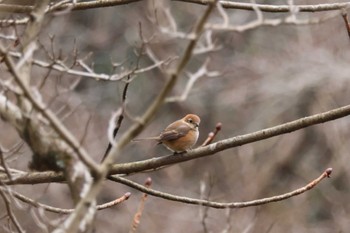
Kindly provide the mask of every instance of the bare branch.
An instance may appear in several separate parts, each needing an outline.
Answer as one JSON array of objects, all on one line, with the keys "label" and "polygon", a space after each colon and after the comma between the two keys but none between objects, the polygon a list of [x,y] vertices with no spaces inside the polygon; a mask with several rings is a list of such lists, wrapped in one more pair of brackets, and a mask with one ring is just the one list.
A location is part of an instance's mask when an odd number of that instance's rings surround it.
[{"label": "bare branch", "polygon": [[[224,8],[233,9],[247,10],[254,11],[254,8],[258,8],[260,11],[267,12],[290,12],[291,10],[291,6],[289,5],[276,5],[260,4],[248,3],[236,2],[221,0],[220,2],[221,4]],[[294,5],[299,11],[300,12],[311,12],[326,11],[339,10],[343,8],[348,8],[350,5],[350,3],[331,3],[327,4],[307,5]],[[175,0],[175,1],[192,3],[204,5],[210,4],[210,0]]]},{"label": "bare branch", "polygon": [[98,205],[96,206],[97,210],[101,210],[112,207],[113,206],[117,205],[127,200],[128,200],[131,195],[131,194],[132,193],[128,192],[123,195],[123,196],[112,201],[104,204]]},{"label": "bare branch", "polygon": [[[47,11],[51,12],[55,11],[59,11],[67,9],[67,8],[74,11],[106,7],[111,7],[115,6],[128,4],[141,1],[142,0],[108,0],[102,1],[94,0],[96,1],[91,1],[72,3],[67,3],[53,7],[50,7]],[[258,4],[249,3],[235,2],[224,0],[220,1],[224,8],[233,9],[247,10],[254,11],[253,7],[258,7],[261,11],[266,12],[290,12],[290,5],[280,5]],[[337,2],[339,3],[333,3],[310,5],[295,5],[299,10],[301,12],[310,12],[329,11],[338,10],[349,7],[350,3],[344,2],[346,3]],[[21,6],[10,4],[0,4],[0,11],[18,13],[27,13],[32,11],[33,7],[29,6]],[[191,3],[203,5],[209,5],[211,2],[211,0],[172,0],[178,2]]]},{"label": "bare branch", "polygon": [[10,217],[11,220],[18,232],[23,233],[25,232],[23,228],[22,228],[13,211],[11,208],[11,203],[9,198],[7,197],[2,188],[0,188],[0,194],[2,197],[5,204],[6,209],[9,217]]},{"label": "bare branch", "polygon": [[210,144],[214,139],[218,133],[221,129],[222,127],[222,123],[218,122],[216,126],[214,132],[210,132],[208,135],[207,139],[205,140],[201,146],[206,146]]},{"label": "bare branch", "polygon": [[[63,209],[40,203],[34,200],[23,195],[12,190],[11,195],[25,203],[29,204],[37,208],[41,208],[47,211],[60,214],[68,214],[72,213],[75,209]],[[97,210],[101,210],[109,208],[119,204],[127,200],[131,196],[130,192],[126,193],[122,196],[112,201],[99,205],[95,206]]]},{"label": "bare branch", "polygon": [[[110,140],[104,155],[102,159],[103,162],[105,158],[111,149],[112,147],[112,143],[115,139],[121,126],[122,122],[124,118],[125,103],[128,89],[130,82],[127,82],[124,87],[122,95],[122,106],[120,112],[119,114],[118,112],[118,119],[114,127],[110,127],[108,128],[113,128],[113,135],[111,139]],[[113,117],[112,119],[114,123],[116,117]],[[130,80],[130,76],[128,76],[128,81]]]},{"label": "bare branch", "polygon": [[346,28],[348,33],[349,39],[350,37],[350,24],[348,18],[347,12],[344,8],[342,11],[342,15],[345,25]]},{"label": "bare branch", "polygon": [[[200,199],[202,199],[209,200],[210,198],[213,186],[213,184],[212,180],[210,176],[208,176],[209,178],[209,184],[207,185],[205,180],[204,179],[200,181]],[[208,227],[206,221],[209,215],[209,207],[205,206],[200,206],[200,210],[199,211],[202,225],[204,233],[208,233]],[[207,195],[206,193],[207,191]]]},{"label": "bare branch", "polygon": [[262,140],[291,132],[314,125],[338,119],[350,115],[350,105],[348,105],[343,107],[306,117],[283,124],[251,133],[230,138],[213,143],[207,146],[194,149],[184,154],[175,156],[171,155],[158,158],[154,158],[137,162],[118,164],[113,165],[110,171],[110,174],[126,174],[157,169],[167,165],[174,164],[206,156],[215,154],[218,152],[231,148],[243,145]]},{"label": "bare branch", "polygon": [[[128,174],[157,169],[167,165],[174,164],[206,156],[212,155],[220,151],[273,137],[291,132],[314,125],[338,119],[350,115],[350,105],[349,105],[335,109],[303,118],[283,124],[251,133],[234,137],[216,142],[206,146],[197,148],[190,151],[185,154],[175,156],[171,155],[158,158],[154,158],[136,162],[116,164],[112,166],[109,172],[109,175],[118,174]],[[64,177],[60,174],[49,172],[32,172],[18,177],[12,181],[9,181],[6,176],[0,175],[0,180],[6,184],[32,184],[52,182],[64,182]]]},{"label": "bare branch", "polygon": [[188,96],[196,81],[197,81],[202,77],[204,76],[213,77],[219,76],[221,73],[217,71],[208,71],[207,67],[210,60],[208,59],[206,59],[206,60],[203,64],[197,71],[195,74],[188,73],[189,79],[183,92],[180,96],[174,96],[166,98],[166,102],[175,102],[180,101],[178,102],[184,101],[186,100]]},{"label": "bare branch", "polygon": [[[104,73],[97,73],[92,70],[88,65],[84,63],[82,59],[77,60],[78,64],[86,70],[81,70],[71,68],[73,67],[68,67],[62,60],[57,59],[51,63],[37,59],[33,59],[33,64],[39,67],[46,68],[44,69],[50,68],[56,71],[76,76],[89,78],[93,78],[97,80],[115,81],[119,81],[133,74],[138,74],[149,71],[158,67],[165,63],[166,63],[174,59],[170,58],[169,59],[158,61],[151,65],[145,67],[141,67],[136,69],[128,70],[122,72],[118,74],[116,73],[111,75]],[[24,55],[18,52],[10,51],[9,50],[8,54],[16,58],[20,58]]]},{"label": "bare branch", "polygon": [[17,19],[0,19],[0,24],[2,28],[9,27],[16,25],[16,26],[19,25],[25,25],[29,22],[29,18],[27,17],[23,17],[25,18]]},{"label": "bare branch", "polygon": [[62,138],[77,154],[82,161],[93,171],[97,174],[99,173],[99,169],[98,165],[94,162],[73,135],[67,130],[54,113],[45,107],[45,105],[36,98],[34,96],[32,92],[24,80],[20,76],[15,68],[12,59],[8,55],[5,49],[0,44],[0,52],[3,57],[4,55],[4,60],[13,76],[20,87],[23,91],[25,95],[33,105],[37,111],[38,111],[42,114],[49,120],[51,125],[55,130]]},{"label": "bare branch", "polygon": [[[271,19],[259,18],[251,22],[241,25],[236,25],[238,26],[233,25],[219,24],[209,24],[205,27],[210,30],[229,31],[242,32],[254,29],[261,26],[278,26],[283,24],[284,25],[304,25],[319,24],[323,22],[327,21],[338,16],[340,12],[333,12],[321,17],[315,17],[308,19],[299,19],[295,17],[290,17],[290,16],[283,18]],[[256,8],[259,9],[261,8]]]},{"label": "bare branch", "polygon": [[0,144],[0,159],[1,165],[4,169],[5,172],[8,177],[9,180],[12,180],[13,179],[9,168],[8,167],[5,161],[5,160],[2,147]]},{"label": "bare branch", "polygon": [[[114,6],[126,4],[139,1],[141,0],[108,0],[106,1],[98,1],[76,2],[70,3],[72,2],[64,2],[64,4],[61,4],[61,3],[50,6],[46,9],[46,12],[63,11],[67,9],[72,10],[83,10],[97,8]],[[33,6],[24,5],[6,4],[0,4],[0,12],[24,13],[28,13],[32,11],[33,10]]]},{"label": "bare branch", "polygon": [[313,188],[325,178],[330,176],[332,172],[332,168],[328,168],[317,178],[306,185],[300,188],[290,192],[280,195],[244,202],[232,202],[228,203],[214,202],[206,200],[190,198],[181,196],[178,196],[162,192],[147,188],[141,185],[126,179],[118,176],[110,176],[109,179],[114,181],[128,186],[150,195],[173,201],[189,204],[200,205],[221,209],[232,208],[244,208],[253,206],[257,206],[280,201],[299,195]]},{"label": "bare branch", "polygon": [[[131,228],[129,232],[129,233],[133,233],[136,232],[138,227],[140,223],[141,218],[144,208],[145,202],[147,198],[148,195],[145,192],[142,196],[142,197],[139,204],[138,209],[134,216]],[[145,182],[144,187],[149,189],[152,183],[152,179],[149,177],[148,177]]]},{"label": "bare branch", "polygon": [[18,130],[22,131],[23,125],[22,123],[23,119],[23,115],[19,107],[18,107],[9,100],[8,99],[8,98],[3,95],[0,95],[0,116],[2,117]]},{"label": "bare branch", "polygon": [[231,228],[232,230],[231,219],[231,210],[233,210],[228,208],[226,211],[226,225],[224,229],[223,229],[221,233],[228,233],[232,231]]}]

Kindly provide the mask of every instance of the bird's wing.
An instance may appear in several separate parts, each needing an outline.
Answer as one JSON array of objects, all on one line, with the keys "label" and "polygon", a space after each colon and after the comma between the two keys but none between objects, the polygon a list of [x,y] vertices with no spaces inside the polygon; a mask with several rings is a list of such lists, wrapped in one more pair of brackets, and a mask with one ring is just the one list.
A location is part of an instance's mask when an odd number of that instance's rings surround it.
[{"label": "bird's wing", "polygon": [[160,135],[160,141],[170,141],[178,139],[186,135],[192,129],[187,125],[183,124],[183,125],[176,127],[172,127],[172,125],[171,125],[164,130]]}]

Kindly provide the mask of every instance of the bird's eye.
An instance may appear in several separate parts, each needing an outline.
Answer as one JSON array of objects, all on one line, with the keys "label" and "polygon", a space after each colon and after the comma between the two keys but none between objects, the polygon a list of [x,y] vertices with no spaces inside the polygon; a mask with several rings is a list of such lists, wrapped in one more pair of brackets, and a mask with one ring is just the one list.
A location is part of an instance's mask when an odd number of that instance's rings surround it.
[{"label": "bird's eye", "polygon": [[188,120],[189,123],[193,123],[193,120],[191,119]]}]

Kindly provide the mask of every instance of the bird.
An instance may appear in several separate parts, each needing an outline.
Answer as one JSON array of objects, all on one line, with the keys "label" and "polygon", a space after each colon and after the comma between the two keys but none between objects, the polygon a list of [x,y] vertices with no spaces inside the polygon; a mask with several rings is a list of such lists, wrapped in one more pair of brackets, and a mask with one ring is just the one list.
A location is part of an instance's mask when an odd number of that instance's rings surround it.
[{"label": "bird", "polygon": [[198,130],[200,122],[200,117],[194,114],[188,114],[181,119],[174,122],[169,125],[161,132],[159,136],[133,139],[135,140],[133,141],[153,140],[157,141],[157,144],[162,144],[168,149],[176,154],[186,152],[193,147],[196,143],[198,139],[199,135],[199,130]]}]

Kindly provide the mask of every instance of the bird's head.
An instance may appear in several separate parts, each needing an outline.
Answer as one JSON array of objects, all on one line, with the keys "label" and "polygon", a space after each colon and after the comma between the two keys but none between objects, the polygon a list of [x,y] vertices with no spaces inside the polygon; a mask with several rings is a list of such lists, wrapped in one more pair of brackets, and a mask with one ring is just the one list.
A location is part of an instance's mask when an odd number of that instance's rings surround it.
[{"label": "bird's head", "polygon": [[200,119],[199,116],[198,116],[194,114],[189,114],[187,115],[182,119],[194,128],[198,128],[200,123]]}]

